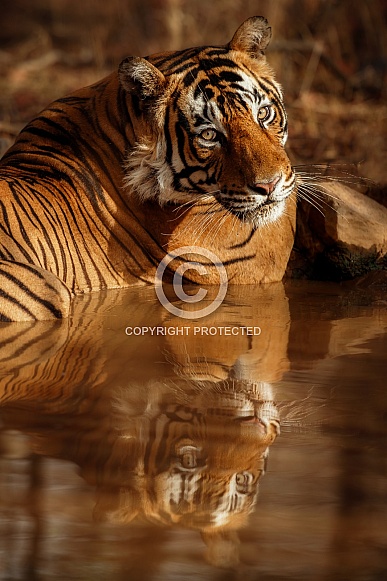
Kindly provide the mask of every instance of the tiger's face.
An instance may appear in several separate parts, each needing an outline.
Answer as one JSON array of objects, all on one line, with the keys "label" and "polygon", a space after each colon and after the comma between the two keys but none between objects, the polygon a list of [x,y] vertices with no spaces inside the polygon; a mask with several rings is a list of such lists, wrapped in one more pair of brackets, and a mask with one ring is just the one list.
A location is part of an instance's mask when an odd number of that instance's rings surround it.
[{"label": "tiger's face", "polygon": [[287,137],[287,121],[282,92],[262,54],[270,39],[270,29],[264,19],[257,17],[248,20],[238,29],[230,43],[224,47],[207,47],[154,55],[148,59],[130,58],[122,63],[120,69],[121,83],[132,96],[133,102],[142,113],[144,133],[128,156],[126,183],[143,200],[155,199],[161,204],[205,204],[215,213],[226,210],[240,219],[256,226],[275,221],[286,210],[286,201],[294,189],[295,177],[284,147]]},{"label": "tiger's face", "polygon": [[[156,419],[155,431],[164,434],[164,445],[156,448],[148,474],[151,495],[156,501],[149,513],[153,518],[166,524],[178,524],[203,531],[227,527],[239,528],[245,523],[256,502],[260,477],[265,473],[269,447],[274,441],[279,431],[278,411],[272,399],[271,386],[267,384],[245,385],[240,382],[221,382],[196,397],[194,406],[172,406]],[[153,450],[152,441],[148,443],[149,450]]]},{"label": "tiger's face", "polygon": [[[155,398],[137,428],[142,435],[148,434],[146,441],[139,443],[135,432],[128,432],[127,416],[130,412],[124,394],[116,404],[117,417],[115,424],[122,436],[113,448],[113,456],[120,450],[125,463],[121,457],[109,461],[112,477],[105,474],[103,487],[99,490],[95,518],[115,522],[129,522],[141,512],[149,521],[166,526],[177,525],[207,533],[216,531],[237,530],[245,524],[256,503],[260,479],[266,469],[269,447],[275,440],[280,431],[278,410],[273,399],[272,387],[269,383],[238,380],[227,380],[219,382],[194,382],[189,386],[176,384],[170,393],[165,392],[160,400]],[[111,488],[113,483],[118,490],[113,495]]]}]

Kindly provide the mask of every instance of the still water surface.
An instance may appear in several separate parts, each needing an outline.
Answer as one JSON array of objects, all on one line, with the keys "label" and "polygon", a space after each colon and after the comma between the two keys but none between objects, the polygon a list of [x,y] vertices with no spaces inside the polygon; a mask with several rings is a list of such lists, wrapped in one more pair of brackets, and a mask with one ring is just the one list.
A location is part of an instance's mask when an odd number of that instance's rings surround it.
[{"label": "still water surface", "polygon": [[[114,291],[78,298],[71,320],[52,323],[0,325],[0,580],[164,581],[197,580],[339,580],[378,581],[387,580],[387,304],[383,296],[330,284],[294,283],[229,289],[224,305],[207,318],[192,322],[171,316],[157,301],[153,288]],[[149,327],[159,327],[159,335],[151,335]]]}]

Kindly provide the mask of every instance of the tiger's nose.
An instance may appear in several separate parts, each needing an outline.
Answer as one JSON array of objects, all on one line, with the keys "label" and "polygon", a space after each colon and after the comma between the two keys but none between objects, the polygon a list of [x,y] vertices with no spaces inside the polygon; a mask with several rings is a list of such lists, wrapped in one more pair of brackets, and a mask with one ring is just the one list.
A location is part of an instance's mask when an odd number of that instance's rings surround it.
[{"label": "tiger's nose", "polygon": [[274,190],[276,186],[280,179],[279,175],[277,177],[272,180],[273,181],[262,182],[258,182],[253,184],[252,189],[256,191],[258,193],[269,196]]}]

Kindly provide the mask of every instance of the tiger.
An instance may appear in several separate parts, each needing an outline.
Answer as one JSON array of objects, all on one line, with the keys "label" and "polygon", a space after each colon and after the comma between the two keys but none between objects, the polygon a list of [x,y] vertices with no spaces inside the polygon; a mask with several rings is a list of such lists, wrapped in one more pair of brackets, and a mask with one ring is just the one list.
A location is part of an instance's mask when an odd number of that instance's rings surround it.
[{"label": "tiger", "polygon": [[[0,321],[48,320],[69,317],[74,296],[94,291],[154,283],[157,266],[164,257],[180,247],[210,248],[224,265],[230,282],[234,284],[259,284],[282,280],[293,244],[295,228],[296,184],[295,174],[286,152],[287,120],[282,91],[264,54],[271,38],[271,30],[265,17],[257,16],[248,19],[238,28],[228,44],[220,46],[204,46],[143,57],[130,56],[123,60],[116,71],[101,81],[55,101],[26,126],[0,162]],[[206,284],[218,284],[218,272],[215,265],[198,255],[207,270]],[[201,281],[201,274],[192,269],[185,273],[185,280],[194,285]],[[170,262],[167,272],[171,277],[181,263]]]},{"label": "tiger", "polygon": [[[160,529],[183,528],[199,533],[206,545],[208,558],[215,562],[217,547],[227,541],[229,548],[227,559],[238,560],[238,539],[240,531],[247,526],[258,500],[260,482],[268,468],[269,450],[280,433],[280,420],[271,384],[233,379],[221,382],[198,382],[169,385],[160,381],[132,384],[104,395],[102,403],[92,392],[81,403],[75,391],[65,407],[59,408],[54,398],[48,399],[39,408],[26,401],[4,406],[5,420],[0,436],[19,438],[23,444],[23,458],[36,457],[53,458],[76,465],[83,480],[93,490],[89,518],[103,527],[107,525],[126,526],[143,522]],[[226,565],[224,554],[222,561],[213,564]]]},{"label": "tiger", "polygon": [[[148,395],[155,389],[158,397],[149,397],[150,404],[140,420],[131,416],[133,396],[126,390],[115,404],[115,426],[121,428],[121,436],[115,440],[109,460],[105,464],[105,471],[83,472],[88,481],[97,487],[93,517],[98,522],[126,525],[135,520],[141,519],[164,528],[177,527],[197,531],[208,547],[208,553],[215,553],[218,545],[227,540],[231,554],[228,558],[237,558],[238,533],[246,526],[257,502],[261,478],[267,473],[269,450],[280,433],[280,419],[271,384],[261,382],[253,382],[235,378],[217,382],[193,382],[177,383],[173,394],[159,385],[147,386]],[[140,434],[147,434],[146,441],[141,441]]]}]

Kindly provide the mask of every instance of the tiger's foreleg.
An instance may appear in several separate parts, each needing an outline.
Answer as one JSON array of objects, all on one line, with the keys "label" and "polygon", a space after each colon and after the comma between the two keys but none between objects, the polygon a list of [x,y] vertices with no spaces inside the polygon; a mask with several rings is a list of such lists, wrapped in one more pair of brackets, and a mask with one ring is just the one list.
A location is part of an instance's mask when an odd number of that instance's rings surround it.
[{"label": "tiger's foreleg", "polygon": [[10,322],[15,321],[43,320],[58,319],[68,317],[72,296],[70,289],[54,274],[35,265],[0,260],[0,321]]}]

